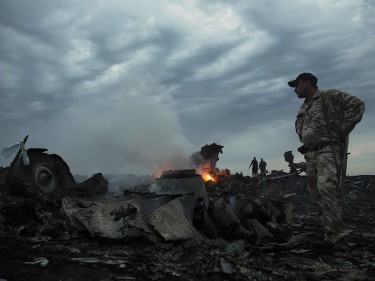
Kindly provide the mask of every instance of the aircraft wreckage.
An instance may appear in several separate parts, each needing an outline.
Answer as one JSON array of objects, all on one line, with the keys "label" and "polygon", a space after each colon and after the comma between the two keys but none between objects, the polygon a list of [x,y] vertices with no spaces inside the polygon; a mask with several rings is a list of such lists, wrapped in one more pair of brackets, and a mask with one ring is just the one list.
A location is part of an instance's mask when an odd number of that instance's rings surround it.
[{"label": "aircraft wreckage", "polygon": [[[347,178],[343,191],[344,207],[343,212],[350,228],[355,229],[351,236],[350,251],[346,252],[317,249],[312,242],[321,239],[321,229],[317,228],[316,210],[306,190],[306,177],[298,175],[304,168],[303,164],[293,162],[291,157],[285,157],[292,172],[273,171],[268,175],[254,178],[240,174],[231,175],[229,170],[216,171],[216,175],[210,174],[215,181],[202,181],[204,171],[216,169],[217,154],[205,153],[209,145],[203,147],[199,155],[195,154],[198,164],[196,169],[164,171],[158,179],[140,175],[138,183],[123,189],[118,181],[118,192],[113,193],[112,178],[99,173],[88,179],[77,176],[72,178],[68,166],[59,155],[48,154],[46,149],[27,149],[19,143],[3,151],[7,155],[13,151],[18,153],[10,166],[0,169],[0,258],[0,279],[7,280],[253,280],[373,280],[375,270],[374,251],[375,244],[373,206],[374,176],[356,176]],[[70,179],[71,183],[68,187],[61,183]]]},{"label": "aircraft wreckage", "polygon": [[[0,173],[2,201],[0,211],[3,224],[11,223],[10,208],[14,209],[16,203],[21,208],[25,206],[25,201],[33,200],[38,202],[27,206],[38,206],[38,212],[42,213],[46,201],[53,201],[54,211],[62,210],[69,222],[69,227],[63,232],[56,230],[54,235],[84,235],[88,232],[91,237],[116,239],[138,237],[143,237],[153,242],[171,242],[222,238],[227,240],[246,239],[255,243],[284,242],[290,238],[292,233],[289,223],[293,215],[293,205],[285,201],[273,201],[258,197],[244,198],[229,193],[217,195],[208,193],[201,175],[196,173],[196,169],[176,170],[166,171],[149,186],[147,192],[128,192],[123,194],[122,198],[110,198],[106,195],[108,188],[108,181],[99,173],[79,184],[76,183],[69,167],[59,155],[46,153],[48,149],[32,148],[25,150],[26,137],[23,142],[4,149],[2,154],[7,157],[13,152],[18,151],[9,167],[1,168]],[[45,229],[46,220],[39,227]]]}]

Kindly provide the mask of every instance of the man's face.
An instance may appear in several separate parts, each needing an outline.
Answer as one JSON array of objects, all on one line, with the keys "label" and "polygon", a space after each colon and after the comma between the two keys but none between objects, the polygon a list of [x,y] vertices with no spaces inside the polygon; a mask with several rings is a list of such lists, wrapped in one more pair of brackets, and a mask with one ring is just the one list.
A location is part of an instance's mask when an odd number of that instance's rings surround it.
[{"label": "man's face", "polygon": [[308,92],[310,84],[309,81],[299,80],[296,85],[294,92],[297,94],[298,98],[307,98],[308,96]]}]

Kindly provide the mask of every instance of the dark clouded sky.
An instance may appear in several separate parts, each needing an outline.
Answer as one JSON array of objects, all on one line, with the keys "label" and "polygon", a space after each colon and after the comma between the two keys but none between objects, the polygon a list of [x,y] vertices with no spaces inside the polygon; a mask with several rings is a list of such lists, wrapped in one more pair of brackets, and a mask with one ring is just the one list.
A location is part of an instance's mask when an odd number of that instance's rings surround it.
[{"label": "dark clouded sky", "polygon": [[[285,151],[293,150],[296,162],[303,161],[296,149],[300,144],[294,129],[295,116],[301,103],[287,83],[302,72],[312,72],[319,78],[319,88],[335,88],[352,93],[365,101],[366,111],[363,120],[350,135],[348,174],[374,174],[375,162],[374,131],[375,115],[375,2],[371,0],[348,0],[326,1],[319,0],[257,1],[139,0],[135,1],[119,0],[64,1],[36,0],[1,0],[0,5],[0,145],[4,147],[19,141],[29,134],[28,147],[43,147],[63,157],[74,173],[92,174],[96,172],[117,173],[151,174],[160,169],[188,168],[186,159],[205,144],[217,142],[225,146],[217,166],[249,175],[248,164],[253,157],[266,159],[269,170],[289,170],[283,156]],[[7,165],[12,161],[1,156],[0,165]]]}]

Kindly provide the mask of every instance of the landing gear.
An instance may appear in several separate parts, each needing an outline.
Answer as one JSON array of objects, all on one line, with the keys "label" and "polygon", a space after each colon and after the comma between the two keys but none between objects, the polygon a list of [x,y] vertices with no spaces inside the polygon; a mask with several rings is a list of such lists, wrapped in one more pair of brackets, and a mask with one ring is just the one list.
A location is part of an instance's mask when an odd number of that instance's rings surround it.
[{"label": "landing gear", "polygon": [[27,154],[30,162],[29,166],[24,164],[21,157],[18,158],[13,169],[10,172],[10,179],[12,183],[12,189],[8,192],[24,196],[37,195],[46,195],[57,198],[74,195],[74,191],[76,184],[68,166],[61,157],[55,154],[45,154],[46,149],[28,149]]}]

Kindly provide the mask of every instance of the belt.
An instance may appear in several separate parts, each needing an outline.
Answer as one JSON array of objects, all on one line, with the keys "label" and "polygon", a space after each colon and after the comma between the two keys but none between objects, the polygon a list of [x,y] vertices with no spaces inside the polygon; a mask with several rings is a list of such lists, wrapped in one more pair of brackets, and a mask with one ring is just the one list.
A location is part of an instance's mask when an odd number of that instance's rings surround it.
[{"label": "belt", "polygon": [[[317,151],[321,149],[331,145],[331,144],[330,142],[326,142],[313,146],[307,146],[305,147],[305,151]],[[335,142],[331,143],[334,145],[338,145],[341,143],[337,142]]]}]

